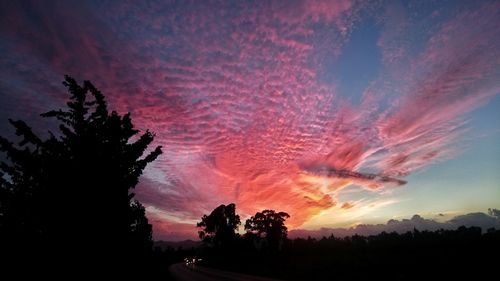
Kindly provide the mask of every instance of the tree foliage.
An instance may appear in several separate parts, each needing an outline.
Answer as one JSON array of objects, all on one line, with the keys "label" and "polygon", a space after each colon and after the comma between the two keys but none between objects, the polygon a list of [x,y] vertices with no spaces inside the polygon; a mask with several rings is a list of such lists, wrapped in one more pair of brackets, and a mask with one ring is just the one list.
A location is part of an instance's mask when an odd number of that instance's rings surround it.
[{"label": "tree foliage", "polygon": [[466,227],[462,226],[454,230],[441,230],[432,231],[415,229],[404,233],[390,232],[383,232],[376,235],[363,236],[357,235],[341,237],[330,236],[319,238],[298,238],[285,240],[280,252],[273,252],[255,247],[255,242],[246,235],[227,252],[221,253],[205,248],[202,256],[204,265],[230,271],[244,273],[250,275],[259,275],[284,280],[366,280],[373,278],[384,280],[412,280],[429,278],[429,276],[438,277],[443,280],[461,280],[465,275],[471,279],[491,279],[491,272],[498,263],[498,251],[500,247],[500,230],[490,229],[483,233],[479,227]]},{"label": "tree foliage", "polygon": [[147,149],[155,137],[149,130],[142,134],[133,126],[130,114],[120,115],[116,111],[109,112],[104,96],[87,80],[81,86],[71,77],[66,76],[63,83],[69,90],[70,98],[66,109],[55,110],[42,114],[43,117],[55,118],[60,127],[57,133],[49,132],[49,137],[44,140],[36,134],[32,130],[24,121],[9,120],[21,140],[16,143],[0,136],[0,149],[4,160],[0,164],[0,238],[4,245],[16,249],[20,247],[46,247],[42,250],[66,249],[72,244],[71,251],[88,252],[95,251],[104,252],[119,251],[127,253],[149,250],[151,246],[151,235],[152,229],[146,217],[144,208],[134,197],[133,190],[147,164],[155,160],[161,153],[161,147],[157,147],[153,150]]},{"label": "tree foliage", "polygon": [[200,239],[212,243],[216,246],[224,247],[226,245],[230,244],[237,236],[236,231],[241,223],[239,215],[236,214],[235,208],[235,204],[233,203],[226,205],[221,205],[216,208],[208,215],[203,215],[200,222],[196,226],[203,229],[199,233]]},{"label": "tree foliage", "polygon": [[282,243],[287,237],[287,228],[285,224],[286,219],[290,217],[286,212],[276,212],[273,210],[263,210],[262,212],[258,212],[245,222],[245,229],[251,233],[255,234],[260,238],[264,237],[268,244],[271,249],[276,250],[280,248]]}]

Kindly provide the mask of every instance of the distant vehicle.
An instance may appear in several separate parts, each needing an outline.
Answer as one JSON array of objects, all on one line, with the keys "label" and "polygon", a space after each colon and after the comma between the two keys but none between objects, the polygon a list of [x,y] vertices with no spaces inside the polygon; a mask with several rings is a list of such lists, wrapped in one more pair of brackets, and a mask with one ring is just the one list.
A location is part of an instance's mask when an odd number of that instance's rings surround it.
[{"label": "distant vehicle", "polygon": [[202,260],[203,259],[199,258],[193,257],[195,258],[184,258],[185,265],[188,266],[193,266],[198,263],[202,261]]}]

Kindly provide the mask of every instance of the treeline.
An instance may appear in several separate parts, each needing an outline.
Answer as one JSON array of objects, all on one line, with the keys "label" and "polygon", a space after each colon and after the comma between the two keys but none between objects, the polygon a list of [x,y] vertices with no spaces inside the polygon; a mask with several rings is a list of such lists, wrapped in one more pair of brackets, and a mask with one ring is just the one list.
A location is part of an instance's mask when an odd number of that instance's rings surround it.
[{"label": "treeline", "polygon": [[317,240],[313,239],[296,239],[287,244],[283,254],[283,268],[293,268],[292,272],[285,271],[280,275],[291,280],[328,280],[337,279],[341,280],[362,279],[369,277],[395,280],[412,279],[432,279],[436,277],[448,278],[461,275],[489,276],[492,272],[494,261],[500,248],[500,231],[491,229],[483,235],[479,227],[460,227],[455,230],[421,231],[416,230],[400,234],[394,232],[365,237],[357,235],[343,238],[330,237]]},{"label": "treeline", "polygon": [[[184,257],[202,258],[200,265],[249,274],[265,276],[285,280],[358,280],[373,278],[385,280],[444,279],[469,277],[475,279],[488,277],[495,273],[500,247],[500,231],[493,228],[483,231],[478,227],[460,227],[455,230],[420,231],[416,229],[405,233],[383,232],[377,235],[365,236],[358,235],[343,237],[328,236],[320,239],[308,238],[288,239],[285,221],[288,217],[287,213],[270,210],[259,211],[245,223],[245,233],[241,234],[237,232],[240,221],[234,204],[218,206],[211,214],[203,216],[201,222],[197,226],[201,228],[200,237],[204,243],[199,248],[177,249],[170,248],[163,251],[157,248],[155,252],[157,257],[161,256],[170,263],[181,262]],[[255,225],[256,217],[259,223]]]},{"label": "treeline", "polygon": [[183,254],[197,256],[203,258],[202,265],[254,275],[261,275],[286,280],[361,280],[367,278],[379,278],[384,280],[433,279],[441,278],[446,279],[468,277],[476,279],[495,275],[500,247],[500,230],[488,229],[484,234],[479,227],[462,227],[455,230],[422,231],[416,230],[400,234],[395,232],[389,233],[383,232],[377,235],[365,236],[356,235],[342,238],[331,236],[320,239],[308,238],[285,239],[281,250],[276,252],[258,247],[254,239],[247,235],[238,236],[229,247],[223,249],[206,245],[197,250],[193,249]]}]

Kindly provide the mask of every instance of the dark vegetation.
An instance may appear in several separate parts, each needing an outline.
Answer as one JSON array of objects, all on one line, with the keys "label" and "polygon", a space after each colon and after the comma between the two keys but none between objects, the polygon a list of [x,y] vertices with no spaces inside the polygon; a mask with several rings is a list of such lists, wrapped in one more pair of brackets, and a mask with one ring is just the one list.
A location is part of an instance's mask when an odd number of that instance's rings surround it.
[{"label": "dark vegetation", "polygon": [[[144,168],[161,154],[161,148],[149,149],[154,137],[149,131],[141,134],[134,128],[129,114],[122,116],[108,110],[104,96],[87,80],[81,86],[72,78],[66,77],[64,83],[71,95],[66,109],[43,113],[43,117],[55,118],[60,129],[44,140],[33,132],[25,122],[9,120],[14,127],[19,139],[14,142],[0,136],[0,256],[2,275],[14,274],[21,279],[23,274],[56,276],[57,272],[88,274],[95,278],[107,274],[145,279],[153,275],[161,275],[162,279],[168,278],[167,265],[183,261],[185,257],[203,257],[203,265],[255,275],[262,275],[288,280],[355,280],[372,278],[388,280],[454,278],[471,277],[475,279],[496,275],[500,245],[500,230],[490,229],[483,233],[478,227],[461,227],[455,230],[423,231],[416,230],[402,234],[386,233],[368,237],[356,236],[342,238],[330,236],[317,240],[313,238],[288,240],[285,223],[289,214],[272,210],[259,211],[245,222],[243,236],[236,231],[242,225],[234,204],[221,205],[202,218],[198,225],[202,246],[173,247],[165,243],[153,247],[152,230],[141,203],[136,200],[133,191]],[[489,215],[498,216],[498,211],[492,208]]]},{"label": "dark vegetation", "polygon": [[70,100],[66,108],[43,113],[43,117],[55,118],[60,127],[58,132],[49,132],[49,137],[44,140],[35,134],[25,122],[9,120],[14,127],[19,140],[14,143],[0,136],[0,151],[4,160],[0,164],[0,235],[1,259],[10,263],[37,266],[48,272],[56,272],[69,266],[79,270],[98,271],[116,269],[126,266],[146,265],[151,257],[152,237],[152,228],[145,215],[145,210],[141,203],[134,199],[133,189],[147,164],[155,160],[161,153],[160,147],[147,151],[154,137],[149,131],[141,134],[134,128],[129,114],[121,116],[115,112],[109,112],[104,96],[87,80],[81,86],[69,76],[63,83],[70,91]]},{"label": "dark vegetation", "polygon": [[460,227],[455,230],[421,231],[417,230],[401,234],[383,232],[377,235],[365,237],[356,235],[342,238],[332,236],[319,239],[307,238],[287,239],[284,221],[289,215],[266,210],[249,219],[245,225],[246,233],[242,235],[235,233],[231,239],[215,244],[206,241],[205,246],[200,248],[196,254],[203,258],[203,265],[255,275],[260,275],[289,280],[360,280],[370,278],[389,280],[424,279],[475,278],[494,276],[495,267],[498,263],[498,255],[500,248],[500,230],[488,229],[484,234],[480,227]]},{"label": "dark vegetation", "polygon": [[212,211],[208,216],[204,215],[199,223],[197,223],[197,227],[203,228],[199,233],[199,237],[205,242],[219,248],[224,249],[231,245],[237,237],[236,230],[241,223],[240,218],[235,211],[235,204],[230,204],[228,205],[221,205]]}]

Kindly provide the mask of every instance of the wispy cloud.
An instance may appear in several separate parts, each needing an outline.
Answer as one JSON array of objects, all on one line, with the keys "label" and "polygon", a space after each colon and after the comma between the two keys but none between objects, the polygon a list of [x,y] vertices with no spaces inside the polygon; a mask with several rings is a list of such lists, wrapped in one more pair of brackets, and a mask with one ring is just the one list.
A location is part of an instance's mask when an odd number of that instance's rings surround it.
[{"label": "wispy cloud", "polygon": [[[499,92],[499,4],[493,1],[475,4],[465,11],[454,9],[454,14],[433,13],[427,18],[415,18],[402,6],[383,6],[343,1],[318,1],[207,2],[176,4],[149,3],[139,4],[132,1],[75,4],[63,1],[50,3],[26,2],[2,2],[0,11],[0,70],[1,112],[8,117],[33,119],[37,113],[63,105],[63,90],[57,83],[65,73],[90,80],[109,97],[111,106],[121,112],[131,111],[133,120],[140,129],[150,129],[157,134],[156,142],[164,147],[165,153],[144,176],[137,191],[139,197],[149,208],[157,235],[163,235],[173,223],[172,216],[192,221],[222,203],[235,202],[243,217],[265,208],[283,210],[291,214],[290,225],[296,228],[324,210],[338,210],[336,192],[353,183],[378,193],[387,187],[403,185],[407,174],[454,155],[453,144],[466,127],[466,114]],[[382,35],[378,42],[384,67],[367,89],[360,104],[354,104],[338,93],[334,83],[324,84],[318,78],[327,59],[335,62],[364,18],[375,16]],[[408,34],[419,29],[419,42],[408,40]],[[355,210],[363,205],[348,203],[343,209]]]}]

